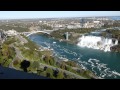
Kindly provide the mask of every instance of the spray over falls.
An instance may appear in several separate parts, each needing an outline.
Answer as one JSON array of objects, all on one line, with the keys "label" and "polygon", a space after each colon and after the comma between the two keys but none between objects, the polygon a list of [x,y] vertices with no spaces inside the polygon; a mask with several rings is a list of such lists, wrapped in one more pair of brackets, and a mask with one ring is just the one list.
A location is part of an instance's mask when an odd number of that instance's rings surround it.
[{"label": "spray over falls", "polygon": [[95,36],[84,36],[84,35],[78,39],[78,44],[77,45],[81,47],[86,47],[95,49],[104,50],[105,52],[110,51],[112,51],[109,49],[113,46],[118,45],[118,40],[117,39],[107,38]]}]

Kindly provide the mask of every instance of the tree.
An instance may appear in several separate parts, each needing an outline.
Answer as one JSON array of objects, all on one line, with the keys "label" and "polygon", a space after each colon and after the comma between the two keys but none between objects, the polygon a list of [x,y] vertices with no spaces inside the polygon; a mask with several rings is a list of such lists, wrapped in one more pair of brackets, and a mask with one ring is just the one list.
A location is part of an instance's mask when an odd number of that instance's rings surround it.
[{"label": "tree", "polygon": [[85,71],[81,74],[84,76],[88,78],[90,77],[89,74],[91,73],[89,71]]},{"label": "tree", "polygon": [[13,63],[13,65],[18,65],[19,63],[20,62],[16,59]]},{"label": "tree", "polygon": [[3,56],[8,56],[8,45],[3,45],[3,47],[2,52]]},{"label": "tree", "polygon": [[107,33],[105,32],[103,32],[100,34],[104,37],[106,37]]},{"label": "tree", "polygon": [[62,62],[60,66],[61,69],[65,69],[66,66],[64,62]]},{"label": "tree", "polygon": [[45,71],[42,72],[38,74],[44,76],[46,77],[47,76]]},{"label": "tree", "polygon": [[77,66],[77,63],[73,61],[64,62],[66,63],[66,64],[70,66],[75,67]]},{"label": "tree", "polygon": [[32,68],[36,69],[37,70],[38,69],[40,65],[38,61],[34,61],[32,64]]},{"label": "tree", "polygon": [[9,66],[10,62],[12,62],[12,59],[9,59],[5,61],[4,66],[7,67]]},{"label": "tree", "polygon": [[63,72],[61,72],[59,71],[57,75],[57,79],[64,79],[64,77]]},{"label": "tree", "polygon": [[1,50],[0,51],[0,64],[2,64],[3,60],[3,58]]},{"label": "tree", "polygon": [[20,65],[21,65],[21,68],[25,71],[23,72],[27,72],[27,68],[30,66],[30,62],[26,60],[23,60]]},{"label": "tree", "polygon": [[71,71],[71,67],[69,66],[65,66],[65,70],[70,71]]},{"label": "tree", "polygon": [[43,59],[45,62],[45,63],[49,64],[49,62],[50,56],[46,55]]},{"label": "tree", "polygon": [[11,47],[10,46],[8,51],[9,55],[9,58],[13,59],[14,58],[16,53],[15,52],[15,48]]},{"label": "tree", "polygon": [[55,65],[55,61],[54,58],[50,57],[49,63],[51,63],[49,64],[54,66]]},{"label": "tree", "polygon": [[53,70],[50,68],[48,68],[46,69],[47,77],[54,78],[53,74]]}]

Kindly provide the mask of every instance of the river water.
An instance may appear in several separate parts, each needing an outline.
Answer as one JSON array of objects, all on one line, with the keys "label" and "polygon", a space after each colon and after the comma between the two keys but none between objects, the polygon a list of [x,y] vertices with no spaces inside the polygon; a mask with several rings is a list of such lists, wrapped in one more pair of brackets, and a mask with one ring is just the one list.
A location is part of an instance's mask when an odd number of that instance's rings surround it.
[{"label": "river water", "polygon": [[100,50],[98,50],[87,48],[80,47],[76,45],[70,44],[66,42],[61,42],[58,40],[56,40],[52,38],[50,38],[46,36],[38,34],[34,34],[28,37],[30,38],[30,39],[39,45],[41,45],[45,47],[49,47],[53,49],[55,54],[56,55],[60,57],[67,58],[67,59],[77,61],[81,66],[82,64],[83,68],[88,69],[90,70],[98,76],[102,78],[111,79],[115,79],[119,78],[120,80],[120,53],[109,52],[105,52]]}]

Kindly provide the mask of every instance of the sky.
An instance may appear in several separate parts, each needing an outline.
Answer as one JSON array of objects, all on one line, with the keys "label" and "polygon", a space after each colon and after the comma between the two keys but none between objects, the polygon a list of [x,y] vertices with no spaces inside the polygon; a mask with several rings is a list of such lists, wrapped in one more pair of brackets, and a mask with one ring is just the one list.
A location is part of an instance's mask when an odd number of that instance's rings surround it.
[{"label": "sky", "polygon": [[0,19],[17,19],[32,18],[50,18],[65,17],[83,17],[98,16],[120,16],[120,11],[0,11]]}]

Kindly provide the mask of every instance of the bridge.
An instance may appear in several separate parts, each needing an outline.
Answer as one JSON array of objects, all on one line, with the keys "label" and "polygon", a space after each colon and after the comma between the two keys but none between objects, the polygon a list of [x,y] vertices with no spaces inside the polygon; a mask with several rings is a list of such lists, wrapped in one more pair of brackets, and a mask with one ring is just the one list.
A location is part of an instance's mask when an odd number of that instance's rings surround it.
[{"label": "bridge", "polygon": [[56,30],[45,30],[41,31],[37,31],[25,32],[21,33],[27,36],[27,37],[33,34],[41,32],[42,33],[50,34],[52,32]]}]

